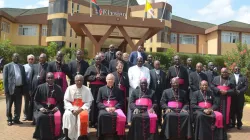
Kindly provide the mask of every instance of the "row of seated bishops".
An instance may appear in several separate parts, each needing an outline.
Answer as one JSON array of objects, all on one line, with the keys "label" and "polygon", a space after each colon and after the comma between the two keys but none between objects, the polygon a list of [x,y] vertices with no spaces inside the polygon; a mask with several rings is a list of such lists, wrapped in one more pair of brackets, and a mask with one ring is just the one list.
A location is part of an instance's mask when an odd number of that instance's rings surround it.
[{"label": "row of seated bishops", "polygon": [[[157,108],[157,101],[155,91],[148,88],[147,78],[141,78],[138,88],[132,91],[129,101],[129,107],[132,112],[132,117],[127,136],[125,136],[126,120],[127,122],[126,116],[122,110],[124,105],[124,99],[122,91],[114,85],[115,78],[113,74],[108,74],[106,78],[106,85],[99,88],[96,102],[98,108],[97,139],[104,139],[107,135],[112,135],[117,139],[124,139],[124,136],[131,140],[166,139],[177,138],[211,140],[216,139],[221,140],[225,139],[223,123],[223,115],[218,111],[220,102],[208,88],[208,81],[201,81],[199,90],[193,93],[191,98],[190,105],[185,91],[179,88],[179,79],[174,77],[171,81],[171,88],[164,90],[160,102],[163,114],[161,117],[162,121],[161,129],[158,128],[157,122],[158,118],[155,112]],[[35,116],[36,122],[36,128],[34,134],[34,138],[39,139],[59,139],[63,133],[65,140],[84,139],[88,139],[89,125],[89,113],[92,103],[94,100],[91,91],[88,87],[83,85],[84,79],[83,75],[75,75],[75,84],[70,86],[67,88],[64,97],[60,87],[54,83],[54,74],[49,72],[46,76],[46,83],[38,86],[34,97],[36,112]],[[193,123],[195,127],[191,127]]]}]

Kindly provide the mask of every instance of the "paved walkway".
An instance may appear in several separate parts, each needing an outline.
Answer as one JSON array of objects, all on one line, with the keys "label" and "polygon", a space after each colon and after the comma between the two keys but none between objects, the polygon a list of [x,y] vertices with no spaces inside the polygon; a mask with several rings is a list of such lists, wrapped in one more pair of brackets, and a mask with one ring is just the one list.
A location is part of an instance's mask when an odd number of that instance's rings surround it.
[{"label": "paved walkway", "polygon": [[[33,140],[32,137],[34,130],[34,126],[31,125],[31,122],[24,122],[24,124],[20,125],[7,126],[5,111],[6,106],[5,103],[5,99],[2,97],[0,97],[0,140]],[[246,105],[244,109],[244,113],[243,122],[244,123],[243,130],[239,131],[240,130],[234,129],[230,130],[228,134],[229,140],[250,140],[250,105]],[[92,136],[91,140],[93,139],[94,140]]]}]

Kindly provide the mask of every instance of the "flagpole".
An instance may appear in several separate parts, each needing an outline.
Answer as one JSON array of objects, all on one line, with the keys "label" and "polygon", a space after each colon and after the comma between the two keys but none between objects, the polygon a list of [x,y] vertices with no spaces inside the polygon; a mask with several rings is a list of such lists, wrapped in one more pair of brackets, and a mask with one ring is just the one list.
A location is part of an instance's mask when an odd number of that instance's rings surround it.
[{"label": "flagpole", "polygon": [[128,15],[127,14],[128,14],[128,10],[129,2],[131,0],[127,0],[127,3],[126,15],[125,19],[127,19]]},{"label": "flagpole", "polygon": [[147,19],[147,11],[145,10],[147,5],[147,0],[146,1],[144,9],[144,14],[143,21],[144,21],[146,17]]},{"label": "flagpole", "polygon": [[91,0],[90,1],[90,17],[92,17],[92,4]]},{"label": "flagpole", "polygon": [[160,19],[162,23],[163,20],[163,16],[165,12],[167,2],[166,0],[164,7],[161,18],[162,19]]},{"label": "flagpole", "polygon": [[71,16],[73,16],[73,8],[72,10],[73,6],[73,0],[71,0]]}]

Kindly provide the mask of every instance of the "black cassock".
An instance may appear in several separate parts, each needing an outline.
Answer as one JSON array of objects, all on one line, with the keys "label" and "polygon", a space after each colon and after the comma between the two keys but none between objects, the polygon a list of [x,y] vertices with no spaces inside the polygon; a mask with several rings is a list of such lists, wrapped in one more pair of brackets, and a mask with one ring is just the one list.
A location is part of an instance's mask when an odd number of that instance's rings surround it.
[{"label": "black cassock", "polygon": [[193,72],[189,75],[189,79],[190,93],[189,98],[193,97],[192,96],[191,94],[196,91],[200,89],[200,82],[204,80],[207,81],[208,81],[207,75],[202,72],[198,73],[196,70],[195,72]]},{"label": "black cassock", "polygon": [[155,69],[154,68],[153,62],[145,62],[143,66],[147,67],[149,70]]},{"label": "black cassock", "polygon": [[[138,89],[136,89],[132,91],[130,98],[130,102],[129,106],[132,111],[132,122],[130,128],[129,127],[128,138],[130,140],[143,140],[152,139],[156,140],[158,137],[157,132],[158,134],[157,120],[157,116],[156,116],[154,133],[151,133],[151,128],[153,128],[153,126],[150,126],[150,121],[151,119],[149,114],[148,111],[150,108],[154,108],[154,111],[157,107],[157,101],[154,90],[148,89],[145,94],[140,91],[142,90]],[[143,104],[143,100],[146,100],[144,99],[151,101],[151,106],[140,105],[138,104]],[[141,113],[137,114],[133,114],[133,112],[135,109],[139,109]]]},{"label": "black cassock", "polygon": [[171,88],[171,86],[170,82],[172,78],[177,77],[179,78],[181,83],[180,82],[179,88],[183,90],[187,91],[189,86],[189,76],[187,71],[185,67],[180,65],[181,66],[173,66],[169,67],[168,73],[167,76],[167,88]]},{"label": "black cassock", "polygon": [[116,59],[116,52],[112,52],[112,54],[109,50],[108,52],[105,52],[105,60],[109,62],[114,59]]},{"label": "black cassock", "polygon": [[[55,61],[53,62],[48,63],[48,72],[50,72],[54,73],[54,75],[55,79],[55,84],[59,85],[60,86],[61,86],[63,92],[65,92],[68,85],[67,86],[66,75],[69,75],[69,68],[67,64],[65,64],[59,63]],[[58,74],[55,74],[56,73],[58,72],[61,72],[65,74],[63,75],[59,76],[55,76]]]},{"label": "black cassock", "polygon": [[129,97],[129,83],[128,74],[125,72],[120,73],[120,75],[117,71],[112,73],[115,77],[115,83],[114,83],[116,87],[117,87],[121,90],[123,91],[123,95],[122,95],[124,99],[124,105],[122,109],[125,114],[127,114],[127,108],[128,104],[127,101],[127,97]]},{"label": "black cassock", "polygon": [[[223,124],[226,129],[227,126],[230,122],[230,112],[231,100],[231,96],[235,94],[235,81],[234,81],[229,77],[226,79],[222,79],[221,76],[216,76],[213,80],[211,84],[211,88],[216,96],[219,98],[220,98],[220,103],[219,112],[221,112],[223,116]],[[227,94],[225,95],[221,95],[220,93],[220,89],[218,88],[222,88],[227,91]],[[227,139],[227,135],[225,130],[224,133],[224,139]]]},{"label": "black cassock", "polygon": [[[64,95],[61,89],[62,88],[55,84],[53,86],[49,87],[47,83],[38,86],[35,92],[35,98],[34,96],[35,106],[35,112],[36,126],[33,138],[44,140],[54,140],[59,137],[60,137],[61,127],[61,123],[62,125],[61,119],[62,115],[61,112],[63,109],[63,101]],[[58,112],[54,113],[53,112],[43,113],[40,110],[40,108],[45,108],[51,111],[54,107],[56,107],[60,110]],[[54,102],[49,99],[55,100],[55,104],[53,103]]]},{"label": "black cassock", "polygon": [[166,81],[166,73],[164,71],[160,70],[159,69],[159,74],[157,74],[155,69],[151,70],[150,71],[150,84],[149,88],[155,91],[155,95],[157,99],[157,110],[156,110],[158,118],[158,122],[161,122],[162,112],[161,106],[160,105],[160,101],[162,96],[163,90],[165,90],[167,88]]},{"label": "black cassock", "polygon": [[123,60],[114,59],[110,61],[109,64],[109,72],[111,73],[116,71],[117,69],[116,70],[117,63],[118,61],[122,61],[124,65],[123,70],[123,72],[128,72],[128,68],[127,63]]},{"label": "black cassock", "polygon": [[207,76],[208,80],[208,82],[210,85],[213,80],[214,78],[215,77],[219,75],[215,72],[210,70],[208,70],[204,72]]},{"label": "black cassock", "polygon": [[[216,128],[215,121],[215,112],[214,112],[210,115],[208,115],[203,112],[206,108],[210,108],[214,111],[218,111],[220,102],[219,98],[214,96],[212,91],[209,90],[203,93],[199,90],[192,94],[191,102],[191,106],[193,110],[193,114],[195,130],[195,140],[222,140],[223,138],[223,128],[217,127]],[[209,104],[209,106],[205,107],[201,105],[203,104],[204,106],[204,102],[205,104]]]},{"label": "black cassock", "polygon": [[187,69],[188,75],[190,75],[190,73],[195,72],[195,69],[189,66],[184,67]]},{"label": "black cassock", "polygon": [[45,83],[46,81],[46,75],[48,71],[48,63],[44,63],[43,65],[40,63],[36,64],[34,64],[32,69],[31,78],[31,99],[29,111],[27,119],[30,120],[33,118],[34,100],[33,102],[34,97],[34,93],[37,87],[41,84]]},{"label": "black cassock", "polygon": [[[89,65],[86,61],[82,60],[81,61],[75,60],[72,61],[68,64],[69,70],[70,86],[71,85],[75,84],[75,79],[74,79],[77,74],[79,74],[84,75],[86,71],[89,66]],[[85,79],[83,84],[86,86],[87,86],[87,82]]]},{"label": "black cassock", "polygon": [[[99,89],[98,96],[96,101],[99,111],[98,119],[97,136],[99,137],[104,135],[105,134],[115,134],[116,132],[116,120],[117,114],[116,112],[112,113],[107,112],[105,108],[108,107],[105,105],[105,101],[111,101],[109,102],[116,101],[112,107],[114,107],[117,109],[122,109],[124,99],[122,95],[122,91],[117,87],[114,86],[112,89],[107,87],[108,86],[104,86],[100,88]],[[112,104],[111,102],[110,105]],[[124,127],[125,129],[125,126]]]},{"label": "black cassock", "polygon": [[[94,100],[92,103],[91,108],[89,119],[90,120],[92,125],[95,125],[96,121],[97,123],[98,110],[96,102],[99,88],[105,85],[106,83],[106,77],[108,74],[108,70],[104,65],[100,65],[100,69],[99,69],[94,65],[88,67],[85,73],[84,78],[85,79],[90,83],[89,87],[90,87]],[[96,79],[96,75],[99,73],[100,75],[100,80]]]},{"label": "black cassock", "polygon": [[[162,127],[161,135],[165,137],[166,139],[175,138],[186,138],[188,139],[192,137],[192,129],[190,116],[188,112],[180,112],[182,109],[189,110],[188,101],[186,93],[184,90],[178,89],[178,95],[176,95],[172,88],[171,88],[164,90],[163,93],[161,100],[161,108],[165,110],[170,109],[173,111],[163,115],[163,119],[164,119]],[[175,103],[178,102],[178,105]]]},{"label": "black cassock", "polygon": [[245,100],[244,93],[247,91],[248,87],[248,81],[246,77],[241,74],[239,74],[238,84],[236,81],[234,74],[233,75],[232,73],[231,78],[236,84],[236,85],[235,89],[240,91],[240,92],[238,95],[237,93],[233,95],[232,96],[231,110],[229,111],[231,112],[230,115],[232,125],[235,125],[237,119],[237,126],[242,126],[242,121],[243,109]]}]

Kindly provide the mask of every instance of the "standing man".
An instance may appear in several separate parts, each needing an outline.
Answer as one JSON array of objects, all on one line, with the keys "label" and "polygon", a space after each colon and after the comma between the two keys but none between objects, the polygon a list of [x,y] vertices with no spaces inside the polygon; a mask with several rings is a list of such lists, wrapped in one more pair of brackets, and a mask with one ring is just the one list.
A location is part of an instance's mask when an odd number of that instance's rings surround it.
[{"label": "standing man", "polygon": [[108,74],[106,78],[107,85],[100,88],[98,94],[97,100],[96,102],[98,106],[99,110],[98,120],[97,135],[99,139],[100,140],[104,140],[104,135],[107,134],[115,134],[120,137],[124,136],[125,134],[125,129],[126,117],[122,110],[121,110],[124,104],[124,99],[122,94],[124,94],[122,92],[118,87],[114,86],[114,82],[115,78],[113,74]]},{"label": "standing man", "polygon": [[90,84],[89,86],[91,90],[94,100],[92,103],[90,113],[90,117],[89,117],[91,122],[90,126],[93,127],[95,127],[97,122],[98,110],[96,102],[98,93],[100,87],[104,86],[106,83],[106,79],[105,81],[107,74],[108,76],[108,70],[105,66],[101,64],[101,59],[99,55],[95,56],[95,64],[89,67],[88,67],[87,71],[86,71],[84,76],[87,81],[91,83]]},{"label": "standing man", "polygon": [[122,59],[125,61],[128,67],[128,69],[134,65],[129,61],[129,54],[127,53],[123,53]]},{"label": "standing man", "polygon": [[[101,64],[108,68],[109,68],[109,63],[105,58],[105,54],[103,52],[99,52],[98,55],[100,56]],[[96,60],[94,60],[92,63],[93,66],[95,63],[94,61]]]},{"label": "standing man", "polygon": [[161,125],[161,114],[162,110],[160,105],[160,101],[162,96],[163,90],[167,89],[166,88],[166,73],[160,69],[160,61],[156,60],[155,62],[154,60],[154,70],[153,68],[150,72],[150,84],[149,88],[155,91],[155,95],[157,99],[157,108],[156,112],[158,117],[158,124]]},{"label": "standing man", "polygon": [[75,76],[75,84],[68,87],[65,93],[64,100],[64,104],[65,112],[63,116],[63,125],[62,129],[63,129],[65,135],[65,139],[63,140],[77,139],[81,137],[86,140],[87,139],[88,129],[88,114],[90,110],[90,107],[92,103],[93,99],[93,97],[89,88],[83,85],[84,81],[84,77],[79,74]]},{"label": "standing man", "polygon": [[126,63],[123,59],[122,61],[122,52],[121,51],[117,51],[116,54],[116,59],[111,60],[109,63],[109,72],[111,73],[115,71],[116,71],[117,62],[119,61],[123,62],[124,65],[123,70],[124,72],[128,72],[128,68]]},{"label": "standing man", "polygon": [[122,107],[124,113],[127,114],[127,100],[129,96],[129,80],[128,75],[125,71],[124,73],[123,70],[124,65],[120,60],[118,63],[117,61],[116,71],[112,73],[114,75],[115,79],[115,83],[114,83],[116,87],[117,87],[121,90],[123,91],[124,103],[123,109]]},{"label": "standing man", "polygon": [[176,57],[175,55],[173,59],[174,63],[174,66],[169,67],[168,73],[167,76],[167,88],[171,88],[171,84],[170,82],[172,78],[178,78],[179,80],[179,88],[183,90],[187,91],[189,86],[189,76],[187,71],[185,67],[181,65],[180,60],[180,58],[177,54]]},{"label": "standing man", "polygon": [[105,53],[105,60],[109,62],[114,59],[116,59],[115,48],[115,47],[112,43],[109,47],[109,51]]},{"label": "standing man", "polygon": [[150,70],[154,69],[154,67],[152,55],[148,55],[147,58],[147,60],[144,64],[144,66],[148,68]]},{"label": "standing man", "polygon": [[27,56],[27,60],[28,64],[25,64],[24,67],[26,76],[28,91],[27,93],[24,93],[24,99],[25,103],[24,110],[23,109],[24,116],[23,121],[30,120],[32,120],[32,114],[33,112],[31,108],[31,91],[32,93],[31,88],[31,77],[33,64],[35,60],[35,59],[34,55],[31,54]]},{"label": "standing man", "polygon": [[[4,90],[6,98],[6,109],[7,123],[10,127],[13,123],[13,122],[17,124],[22,124],[19,119],[20,119],[21,108],[22,104],[22,94],[28,91],[25,90],[27,83],[24,67],[22,65],[18,64],[19,60],[19,54],[15,53],[12,56],[12,62],[5,65],[3,71],[3,80]],[[14,112],[14,117],[13,119],[11,108],[12,110],[12,106],[13,102],[15,107]]]},{"label": "standing man", "polygon": [[68,65],[63,63],[64,59],[63,61],[64,54],[62,53],[64,52],[58,51],[56,55],[56,61],[52,62],[51,61],[48,65],[48,72],[52,72],[55,77],[55,84],[59,85],[59,87],[60,85],[64,94],[68,85],[66,79],[66,75],[70,74],[69,73]]},{"label": "standing man", "polygon": [[[224,128],[228,128],[228,126],[230,122],[230,112],[231,100],[231,96],[235,94],[235,81],[230,78],[229,75],[227,68],[222,68],[221,70],[221,74],[220,76],[216,76],[213,80],[211,84],[211,88],[216,96],[219,98],[220,98],[220,105],[219,112],[221,112],[223,116],[223,124]],[[225,130],[224,134],[223,134],[225,139],[227,139],[227,135]]]},{"label": "standing man", "polygon": [[137,63],[137,59],[140,57],[141,57],[143,61],[143,65],[144,63],[147,58],[147,57],[143,50],[144,50],[144,47],[142,46],[138,46],[138,47],[137,51],[133,51],[130,55],[129,61],[134,65],[138,64]]},{"label": "standing man", "polygon": [[[89,66],[89,64],[85,61],[83,59],[83,51],[81,50],[77,50],[76,53],[76,60],[72,60],[68,65],[69,69],[70,81],[70,85],[74,85],[75,84],[75,80],[74,77],[79,74],[82,75],[84,75],[86,71]],[[87,86],[87,82],[85,79],[83,84],[86,86]]]},{"label": "standing man", "polygon": [[236,84],[236,86],[235,90],[236,94],[232,95],[232,101],[230,113],[231,122],[231,126],[232,128],[235,127],[236,123],[236,119],[237,121],[237,129],[241,130],[242,128],[242,123],[243,109],[245,100],[244,93],[247,91],[248,87],[248,81],[246,77],[240,73],[240,68],[237,66],[235,66],[233,70],[235,74],[231,75],[232,80],[234,80]]},{"label": "standing man", "polygon": [[186,68],[188,72],[188,75],[192,72],[196,71],[195,70],[192,66],[192,58],[187,58],[187,62],[186,60],[187,64]]},{"label": "standing man", "polygon": [[56,84],[54,84],[54,77],[53,73],[49,72],[46,76],[46,83],[39,85],[36,90],[34,99],[35,105],[36,117],[36,126],[35,131],[33,135],[33,138],[37,139],[46,140],[54,140],[60,137],[61,129],[61,114],[62,114],[61,110],[63,110],[63,97],[64,95],[62,91],[60,86]]},{"label": "standing man", "polygon": [[[136,63],[137,61],[137,65],[133,66],[134,67],[129,68],[128,74],[130,87],[129,92],[130,96],[132,92],[132,91],[137,88],[139,87],[140,83],[140,79],[142,78],[146,78],[148,84],[146,85],[149,86],[150,82],[150,74],[149,69],[143,66],[143,59],[142,57],[138,57]],[[128,108],[128,112],[127,117],[128,122],[130,122],[131,113],[130,108]]]},{"label": "standing man", "polygon": [[208,80],[208,84],[210,85],[214,78],[214,77],[218,76],[217,72],[214,71],[214,66],[213,62],[209,62],[208,65],[208,69],[209,70],[205,71],[206,76],[207,74]]},{"label": "standing man", "polygon": [[197,63],[196,66],[196,70],[195,72],[191,72],[189,76],[189,80],[190,92],[189,98],[191,101],[192,93],[193,93],[198,90],[200,89],[200,85],[201,81],[208,81],[207,75],[202,72],[202,63]]}]

